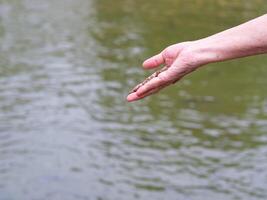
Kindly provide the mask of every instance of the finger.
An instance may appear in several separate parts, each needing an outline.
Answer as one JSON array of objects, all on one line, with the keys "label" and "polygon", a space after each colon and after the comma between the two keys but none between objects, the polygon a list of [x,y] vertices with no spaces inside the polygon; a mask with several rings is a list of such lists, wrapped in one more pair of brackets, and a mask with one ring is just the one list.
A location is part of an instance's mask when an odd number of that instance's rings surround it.
[{"label": "finger", "polygon": [[146,69],[151,69],[159,66],[160,65],[164,63],[164,59],[162,53],[159,54],[154,56],[144,61],[143,66]]},{"label": "finger", "polygon": [[139,98],[144,98],[148,96],[152,96],[150,95],[157,93],[161,90],[169,85],[170,84],[165,84],[167,85],[162,85],[162,86],[151,90],[146,93],[145,93]]},{"label": "finger", "polygon": [[127,96],[127,101],[130,102],[138,100],[140,98],[136,93],[136,92],[132,93]]},{"label": "finger", "polygon": [[143,94],[145,95],[139,96],[140,97],[136,100],[139,100],[152,95],[158,92],[160,89],[156,88],[158,89],[151,90],[149,93]]},{"label": "finger", "polygon": [[158,88],[164,84],[165,82],[161,79],[158,77],[156,77],[152,79],[148,82],[139,88],[136,92],[138,96],[142,96],[144,94],[150,91],[151,90]]},{"label": "finger", "polygon": [[153,78],[142,86],[137,89],[137,95],[141,96],[142,95],[150,90],[154,89],[158,87],[165,86],[169,85],[177,79],[176,74],[177,74],[175,69],[173,68],[167,68],[161,72],[155,77]]},{"label": "finger", "polygon": [[127,101],[130,102],[131,102],[139,100],[151,95],[157,93],[160,89],[164,88],[163,87],[161,88],[157,88],[152,90],[145,94],[141,96],[139,96],[135,93],[133,93],[129,95],[128,94]]}]

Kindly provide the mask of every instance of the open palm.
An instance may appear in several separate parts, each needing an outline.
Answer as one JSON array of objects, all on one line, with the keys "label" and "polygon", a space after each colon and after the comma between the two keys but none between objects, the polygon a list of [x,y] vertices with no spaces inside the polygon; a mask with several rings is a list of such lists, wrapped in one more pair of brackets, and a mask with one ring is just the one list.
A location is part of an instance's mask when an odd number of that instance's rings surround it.
[{"label": "open palm", "polygon": [[195,70],[199,65],[192,56],[187,49],[191,46],[192,42],[186,42],[177,44],[168,47],[160,53],[148,59],[142,64],[145,69],[153,69],[163,65],[164,67],[160,70],[156,72],[149,77],[143,82],[135,87],[130,93],[127,98],[129,102],[141,99],[150,95],[156,93],[167,86],[176,82],[184,76],[189,73]]}]

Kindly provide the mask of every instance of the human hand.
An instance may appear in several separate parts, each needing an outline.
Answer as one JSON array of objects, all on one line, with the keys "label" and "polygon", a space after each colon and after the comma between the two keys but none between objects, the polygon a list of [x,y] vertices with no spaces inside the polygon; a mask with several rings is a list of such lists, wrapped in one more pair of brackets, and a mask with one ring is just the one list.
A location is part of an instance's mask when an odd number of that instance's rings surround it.
[{"label": "human hand", "polygon": [[156,72],[134,88],[126,98],[129,102],[141,99],[157,92],[169,85],[176,82],[189,73],[195,70],[199,67],[206,64],[255,55],[267,53],[267,29],[262,28],[267,26],[267,14],[240,25],[202,39],[196,41],[179,43],[168,47],[159,54],[147,59],[143,64],[144,69],[152,69],[164,64],[164,66],[161,70]]},{"label": "human hand", "polygon": [[136,86],[130,93],[127,97],[127,101],[132,102],[143,98],[156,93],[162,89],[170,85],[175,83],[187,74],[197,69],[202,63],[198,61],[198,60],[192,52],[191,47],[195,42],[186,42],[177,44],[168,47],[160,53],[148,59],[142,64],[145,69],[153,69],[162,65],[165,66],[161,70],[157,71],[150,76],[141,83]]}]

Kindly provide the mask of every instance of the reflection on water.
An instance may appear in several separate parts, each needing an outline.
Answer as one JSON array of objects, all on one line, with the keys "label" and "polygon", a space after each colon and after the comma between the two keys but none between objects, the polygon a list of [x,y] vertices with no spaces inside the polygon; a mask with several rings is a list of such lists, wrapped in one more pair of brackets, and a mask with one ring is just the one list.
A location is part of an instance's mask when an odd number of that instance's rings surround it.
[{"label": "reflection on water", "polygon": [[203,37],[220,30],[230,27],[259,15],[265,11],[267,6],[265,0],[249,1],[239,0],[234,2],[205,0],[198,1],[164,0],[149,1],[117,0],[112,2],[100,0],[59,0],[35,1],[31,0],[15,1],[0,0],[0,176],[0,200],[25,199],[115,199],[190,199],[194,200],[211,199],[267,199],[267,173],[267,140],[266,57],[262,56],[212,65],[186,78],[177,85],[151,98],[132,104],[125,103],[125,97],[129,89],[147,74],[139,67],[142,60],[174,42]]}]

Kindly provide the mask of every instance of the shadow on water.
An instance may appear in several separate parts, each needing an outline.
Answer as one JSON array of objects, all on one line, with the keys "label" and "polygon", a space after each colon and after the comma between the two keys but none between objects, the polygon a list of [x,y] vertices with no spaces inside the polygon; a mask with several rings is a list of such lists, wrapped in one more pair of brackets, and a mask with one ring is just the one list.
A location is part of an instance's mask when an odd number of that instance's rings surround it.
[{"label": "shadow on water", "polygon": [[211,199],[266,199],[267,120],[266,79],[266,56],[261,56],[223,63],[211,65],[187,77],[178,84],[151,98],[132,104],[125,103],[125,97],[130,88],[150,73],[142,70],[140,66],[142,60],[174,42],[200,38],[232,26],[264,13],[266,9],[266,3],[262,0],[250,2],[242,0],[232,2],[228,1],[196,0],[185,1],[175,0],[158,0],[152,1],[128,0],[102,1],[79,0],[35,1],[31,0],[17,1],[0,0],[0,176],[0,199],[110,199],[190,199],[194,200]]}]

